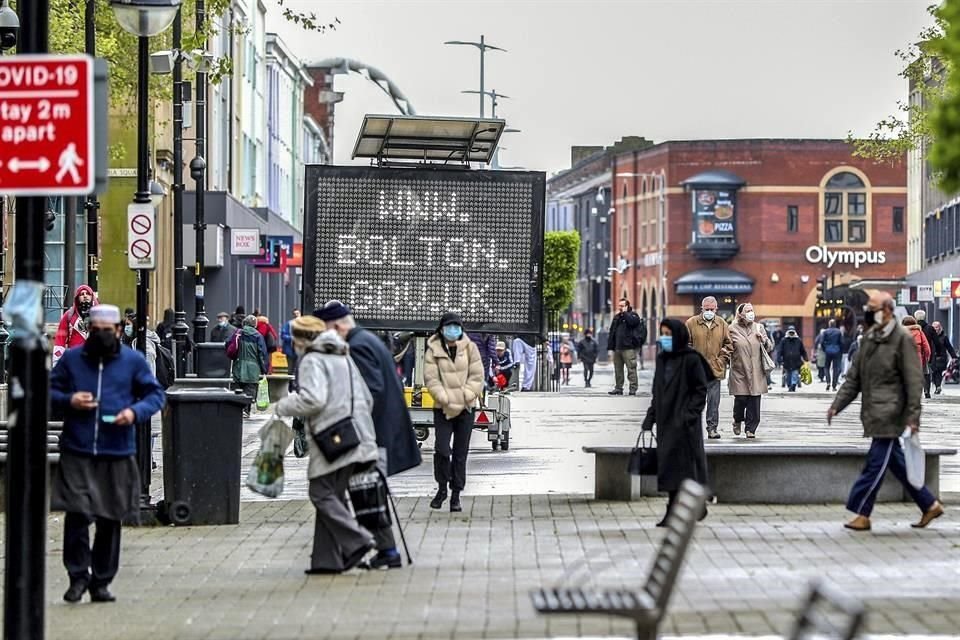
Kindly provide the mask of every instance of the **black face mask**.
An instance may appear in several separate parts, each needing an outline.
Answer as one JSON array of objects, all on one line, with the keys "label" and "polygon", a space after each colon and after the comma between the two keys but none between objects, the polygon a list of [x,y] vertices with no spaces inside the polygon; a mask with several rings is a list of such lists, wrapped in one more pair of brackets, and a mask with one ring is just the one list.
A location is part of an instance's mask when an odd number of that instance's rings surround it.
[{"label": "black face mask", "polygon": [[89,312],[92,306],[92,301],[80,301],[78,304],[78,309],[82,316],[86,316]]},{"label": "black face mask", "polygon": [[877,312],[874,310],[867,310],[864,314],[864,323],[866,327],[870,327],[877,323],[876,314]]},{"label": "black face mask", "polygon": [[92,356],[98,358],[103,358],[111,356],[117,352],[119,345],[115,331],[111,329],[102,329],[91,332],[85,344],[85,351]]}]

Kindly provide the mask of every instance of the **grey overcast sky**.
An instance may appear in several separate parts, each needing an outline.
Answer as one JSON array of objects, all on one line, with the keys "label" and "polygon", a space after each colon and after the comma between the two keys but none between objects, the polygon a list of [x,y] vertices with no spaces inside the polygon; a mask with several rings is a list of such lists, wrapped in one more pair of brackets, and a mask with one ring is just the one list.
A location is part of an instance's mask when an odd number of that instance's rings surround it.
[{"label": "grey overcast sky", "polygon": [[[476,48],[444,46],[444,40],[478,40],[483,33],[489,43],[509,50],[486,55],[486,87],[512,97],[501,101],[498,114],[523,132],[504,135],[500,164],[554,172],[568,167],[570,145],[610,145],[624,135],[641,135],[653,140],[770,137],[845,137],[848,131],[864,135],[906,95],[906,83],[898,74],[901,64],[893,52],[911,42],[932,21],[924,9],[935,0],[510,0],[354,0],[350,2],[285,1],[288,6],[342,21],[336,30],[325,35],[305,32],[285,22],[268,2],[268,30],[279,32],[295,54],[307,61],[336,56],[354,58],[382,70],[403,90],[420,115],[479,115],[478,97],[459,93],[479,86],[479,56]],[[336,89],[347,94],[336,110],[335,162],[347,165],[364,113],[396,113],[389,99],[361,76],[337,76]]]}]

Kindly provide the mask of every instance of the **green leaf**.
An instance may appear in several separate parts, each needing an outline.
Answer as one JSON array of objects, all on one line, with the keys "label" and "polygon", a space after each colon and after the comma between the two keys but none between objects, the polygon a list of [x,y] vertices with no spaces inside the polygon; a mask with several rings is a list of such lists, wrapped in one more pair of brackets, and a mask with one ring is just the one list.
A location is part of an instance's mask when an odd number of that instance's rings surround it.
[{"label": "green leaf", "polygon": [[574,291],[581,243],[580,234],[576,231],[555,231],[545,233],[544,242],[544,258],[543,287],[544,305],[547,310],[560,311],[564,310],[572,304],[574,297]]}]

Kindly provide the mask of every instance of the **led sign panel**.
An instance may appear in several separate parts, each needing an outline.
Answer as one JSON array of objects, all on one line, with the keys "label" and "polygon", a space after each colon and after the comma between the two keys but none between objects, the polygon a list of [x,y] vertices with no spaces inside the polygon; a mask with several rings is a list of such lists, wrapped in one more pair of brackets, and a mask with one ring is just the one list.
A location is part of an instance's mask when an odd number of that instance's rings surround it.
[{"label": "led sign panel", "polygon": [[434,330],[442,313],[450,309],[462,315],[468,330],[507,333],[542,333],[542,290],[544,173],[528,172],[369,168],[312,165],[306,167],[306,213],[304,243],[304,307],[311,310],[334,298],[349,304],[366,327],[401,330]]}]

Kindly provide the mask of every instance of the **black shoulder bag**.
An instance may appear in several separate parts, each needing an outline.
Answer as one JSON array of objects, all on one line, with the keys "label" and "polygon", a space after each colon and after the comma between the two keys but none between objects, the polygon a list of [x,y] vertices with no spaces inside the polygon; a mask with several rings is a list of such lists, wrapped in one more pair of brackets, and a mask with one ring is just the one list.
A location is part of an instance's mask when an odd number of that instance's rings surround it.
[{"label": "black shoulder bag", "polygon": [[352,375],[352,369],[349,355],[345,356],[347,364],[351,393],[350,411],[349,415],[335,422],[316,433],[312,437],[328,463],[332,463],[359,446],[360,442],[359,433],[353,420],[354,402],[354,391]]},{"label": "black shoulder bag", "polygon": [[[630,454],[628,464],[628,472],[632,475],[646,476],[658,474],[658,465],[657,450],[653,445],[657,442],[652,430],[648,431],[641,430],[636,443]],[[648,445],[644,442],[643,433],[650,433],[650,444]]]}]

